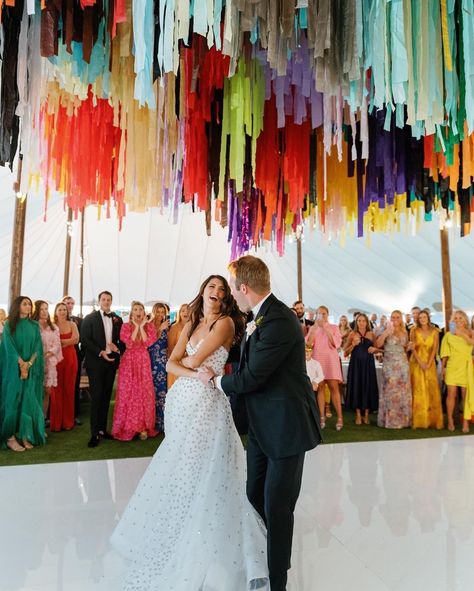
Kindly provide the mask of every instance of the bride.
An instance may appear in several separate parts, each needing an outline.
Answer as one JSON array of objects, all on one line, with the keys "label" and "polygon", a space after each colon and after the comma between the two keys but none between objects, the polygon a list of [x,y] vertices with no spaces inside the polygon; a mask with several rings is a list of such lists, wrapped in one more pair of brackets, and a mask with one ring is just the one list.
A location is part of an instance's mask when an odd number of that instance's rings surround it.
[{"label": "bride", "polygon": [[245,489],[246,476],[245,453],[233,421],[229,402],[222,391],[201,383],[197,376],[200,367],[211,367],[217,375],[222,374],[232,343],[244,337],[244,323],[226,280],[219,275],[213,275],[204,281],[197,296],[190,305],[190,317],[167,364],[167,370],[180,377],[167,393],[165,416],[165,438],[149,465],[112,536],[112,545],[130,561],[123,587],[130,591],[244,591],[254,589],[269,591],[265,526],[247,499]]}]

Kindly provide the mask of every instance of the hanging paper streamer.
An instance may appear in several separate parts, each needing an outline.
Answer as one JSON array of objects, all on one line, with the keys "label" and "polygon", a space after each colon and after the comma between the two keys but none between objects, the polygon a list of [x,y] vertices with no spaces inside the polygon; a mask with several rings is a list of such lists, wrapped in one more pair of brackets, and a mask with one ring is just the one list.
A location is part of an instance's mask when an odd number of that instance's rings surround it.
[{"label": "hanging paper streamer", "polygon": [[153,206],[177,222],[182,202],[206,212],[206,231],[211,232],[211,218],[228,228],[233,256],[270,241],[281,254],[287,238],[302,224],[331,238],[400,230],[403,219],[411,219],[411,228],[451,211],[463,235],[470,233],[474,203],[474,0],[413,0],[334,2],[330,0],[240,2],[236,0],[160,0],[85,0],[9,1],[0,4],[3,31],[0,120],[0,161],[12,163],[20,141],[24,160],[21,190],[48,196],[51,190],[60,191],[75,212],[93,203],[110,212],[113,203],[121,222],[127,210],[144,211]]}]

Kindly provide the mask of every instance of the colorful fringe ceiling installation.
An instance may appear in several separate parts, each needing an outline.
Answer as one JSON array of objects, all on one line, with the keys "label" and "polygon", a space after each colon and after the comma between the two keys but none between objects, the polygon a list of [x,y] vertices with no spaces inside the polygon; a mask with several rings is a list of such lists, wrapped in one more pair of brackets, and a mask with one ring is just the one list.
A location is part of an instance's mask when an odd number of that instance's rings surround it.
[{"label": "colorful fringe ceiling installation", "polygon": [[469,233],[474,211],[474,0],[1,0],[2,50],[0,130],[0,161],[12,165],[18,146],[23,156],[22,192],[49,194],[53,191],[63,192],[67,205],[77,212],[90,204],[98,204],[108,215],[113,204],[121,221],[127,212],[157,207],[176,221],[181,203],[192,203],[196,210],[205,211],[208,233],[213,219],[228,227],[233,256],[270,240],[283,253],[285,241],[300,226],[342,239],[348,232],[362,237],[373,231],[396,232],[403,217],[414,227],[433,216],[457,222],[463,235]]}]

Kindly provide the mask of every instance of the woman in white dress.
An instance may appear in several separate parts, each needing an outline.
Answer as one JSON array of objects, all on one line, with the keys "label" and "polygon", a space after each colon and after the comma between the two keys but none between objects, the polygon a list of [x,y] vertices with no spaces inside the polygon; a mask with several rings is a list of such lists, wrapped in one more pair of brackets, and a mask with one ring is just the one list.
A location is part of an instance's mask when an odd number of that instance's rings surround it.
[{"label": "woman in white dress", "polygon": [[213,275],[204,281],[196,298],[190,305],[191,315],[167,364],[167,370],[179,377],[168,392],[165,414],[165,438],[139,484],[112,537],[112,545],[130,561],[124,583],[125,590],[134,591],[245,591],[255,589],[269,591],[265,525],[247,500],[245,452],[233,422],[230,404],[223,392],[200,382],[196,375],[200,367],[212,367],[216,374],[222,374],[230,346],[244,335],[244,322],[224,277]]}]

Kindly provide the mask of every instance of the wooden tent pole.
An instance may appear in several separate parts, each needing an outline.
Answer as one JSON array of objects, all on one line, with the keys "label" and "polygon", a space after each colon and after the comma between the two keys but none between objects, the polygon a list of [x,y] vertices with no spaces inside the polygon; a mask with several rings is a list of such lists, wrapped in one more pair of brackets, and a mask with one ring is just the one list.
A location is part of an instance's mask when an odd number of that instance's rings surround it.
[{"label": "wooden tent pole", "polygon": [[85,208],[83,208],[81,212],[81,222],[80,245],[80,317],[83,318],[83,308],[84,286],[84,234],[85,212]]},{"label": "wooden tent pole", "polygon": [[72,226],[73,212],[71,207],[68,207],[67,227],[66,234],[65,259],[64,275],[63,290],[63,297],[69,295],[70,262],[71,256],[71,247],[72,231],[71,233]]},{"label": "wooden tent pole", "polygon": [[448,228],[442,227],[440,231],[441,253],[442,278],[443,286],[443,292],[442,296],[443,306],[443,311],[445,322],[445,328],[448,328],[453,309],[452,298],[451,273],[450,268],[449,241]]},{"label": "wooden tent pole", "polygon": [[16,181],[13,185],[13,189],[15,193],[15,209],[13,226],[11,259],[10,270],[9,297],[9,306],[16,297],[20,295],[22,282],[22,274],[24,250],[25,223],[26,219],[27,195],[19,194],[21,182],[23,156],[20,153],[17,166],[17,177]]}]

